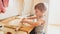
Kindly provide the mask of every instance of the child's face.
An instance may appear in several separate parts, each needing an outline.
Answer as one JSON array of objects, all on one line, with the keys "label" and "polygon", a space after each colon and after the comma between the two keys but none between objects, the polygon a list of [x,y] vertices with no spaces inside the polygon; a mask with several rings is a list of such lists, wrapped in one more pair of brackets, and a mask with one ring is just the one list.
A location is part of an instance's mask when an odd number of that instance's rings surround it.
[{"label": "child's face", "polygon": [[39,9],[35,9],[35,13],[37,17],[43,16],[43,11],[42,13]]}]

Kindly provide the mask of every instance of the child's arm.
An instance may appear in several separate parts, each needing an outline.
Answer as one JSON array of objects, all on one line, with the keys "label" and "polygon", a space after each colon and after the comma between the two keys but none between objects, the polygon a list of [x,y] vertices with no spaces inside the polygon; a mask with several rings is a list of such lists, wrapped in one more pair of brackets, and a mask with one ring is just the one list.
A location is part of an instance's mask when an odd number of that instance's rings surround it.
[{"label": "child's arm", "polygon": [[26,19],[22,22],[25,23],[27,23],[32,25],[33,26],[37,26],[42,25],[46,22],[44,20],[40,20],[37,22],[28,21],[28,19]]}]

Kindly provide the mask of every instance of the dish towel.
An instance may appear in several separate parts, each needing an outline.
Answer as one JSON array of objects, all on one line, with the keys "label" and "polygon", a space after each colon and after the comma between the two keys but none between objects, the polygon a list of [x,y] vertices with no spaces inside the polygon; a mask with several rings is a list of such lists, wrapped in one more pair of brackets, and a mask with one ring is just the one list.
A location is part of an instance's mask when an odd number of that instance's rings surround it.
[{"label": "dish towel", "polygon": [[0,0],[0,13],[5,13],[6,9],[6,7],[8,7],[9,0]]}]

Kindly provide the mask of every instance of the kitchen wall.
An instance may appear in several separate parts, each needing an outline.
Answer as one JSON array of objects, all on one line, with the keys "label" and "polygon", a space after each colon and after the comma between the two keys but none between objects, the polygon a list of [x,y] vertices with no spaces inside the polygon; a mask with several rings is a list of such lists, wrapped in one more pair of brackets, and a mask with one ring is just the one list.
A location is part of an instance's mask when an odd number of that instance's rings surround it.
[{"label": "kitchen wall", "polygon": [[19,15],[17,14],[21,15],[21,13],[23,6],[23,0],[9,0],[9,5],[6,9],[6,12],[2,14],[0,14],[0,20],[6,18],[17,15]]},{"label": "kitchen wall", "polygon": [[60,0],[50,0],[49,3],[49,14],[48,19],[49,17],[48,21],[47,34],[60,34],[60,3],[59,5],[60,1]]}]

